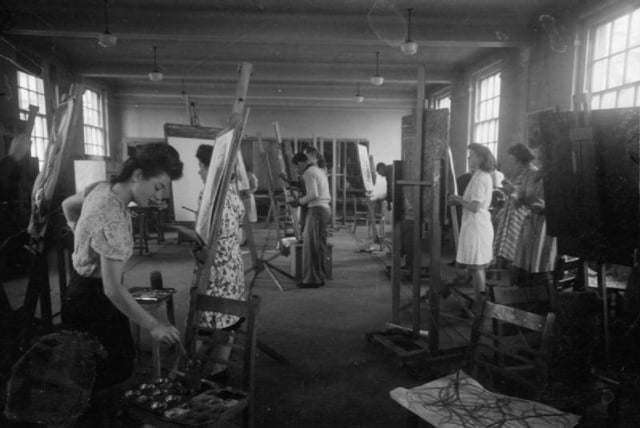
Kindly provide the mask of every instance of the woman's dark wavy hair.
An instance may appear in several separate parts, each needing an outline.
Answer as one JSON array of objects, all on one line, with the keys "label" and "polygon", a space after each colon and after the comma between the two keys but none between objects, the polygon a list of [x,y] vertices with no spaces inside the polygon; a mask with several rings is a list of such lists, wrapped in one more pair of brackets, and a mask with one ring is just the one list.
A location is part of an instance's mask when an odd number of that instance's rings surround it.
[{"label": "woman's dark wavy hair", "polygon": [[507,151],[508,154],[513,156],[518,162],[524,165],[528,165],[533,161],[535,157],[533,153],[526,145],[522,143],[518,143],[510,147]]},{"label": "woman's dark wavy hair", "polygon": [[111,180],[114,183],[125,182],[129,180],[136,169],[140,169],[145,179],[157,176],[164,172],[173,180],[181,178],[183,173],[183,164],[180,160],[179,155],[175,148],[165,143],[158,142],[135,146],[135,153],[125,161],[119,174]]},{"label": "woman's dark wavy hair", "polygon": [[489,172],[493,172],[496,168],[496,160],[491,151],[485,146],[477,143],[473,143],[468,146],[468,150],[473,151],[480,160],[479,167],[482,171]]},{"label": "woman's dark wavy hair", "polygon": [[311,146],[310,147],[306,147],[303,151],[307,156],[310,155],[314,155],[317,160],[317,166],[320,168],[325,168],[326,166],[326,162],[324,158],[320,152],[315,148],[315,147]]},{"label": "woman's dark wavy hair", "polygon": [[211,145],[205,144],[201,144],[198,148],[196,152],[196,156],[199,161],[203,163],[206,167],[209,167],[212,155],[213,150],[213,146]]}]

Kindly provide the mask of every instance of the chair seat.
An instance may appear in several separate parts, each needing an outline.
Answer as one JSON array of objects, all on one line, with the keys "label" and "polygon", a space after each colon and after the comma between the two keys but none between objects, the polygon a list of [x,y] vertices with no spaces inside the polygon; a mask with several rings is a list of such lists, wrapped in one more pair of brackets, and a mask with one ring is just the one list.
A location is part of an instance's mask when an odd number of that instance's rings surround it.
[{"label": "chair seat", "polygon": [[390,392],[391,398],[405,408],[423,420],[436,427],[446,428],[499,426],[513,428],[530,427],[569,428],[577,425],[580,417],[537,402],[494,393],[486,389],[474,379],[461,370],[452,374],[410,389],[399,387]]}]

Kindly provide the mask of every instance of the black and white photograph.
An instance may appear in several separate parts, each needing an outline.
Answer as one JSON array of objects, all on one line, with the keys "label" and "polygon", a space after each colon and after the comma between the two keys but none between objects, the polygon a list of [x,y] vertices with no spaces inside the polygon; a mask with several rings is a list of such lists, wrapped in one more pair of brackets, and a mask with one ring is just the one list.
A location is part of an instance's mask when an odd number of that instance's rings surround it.
[{"label": "black and white photograph", "polygon": [[397,428],[401,427],[476,428],[640,428],[640,0],[4,0],[0,7],[0,428]]}]

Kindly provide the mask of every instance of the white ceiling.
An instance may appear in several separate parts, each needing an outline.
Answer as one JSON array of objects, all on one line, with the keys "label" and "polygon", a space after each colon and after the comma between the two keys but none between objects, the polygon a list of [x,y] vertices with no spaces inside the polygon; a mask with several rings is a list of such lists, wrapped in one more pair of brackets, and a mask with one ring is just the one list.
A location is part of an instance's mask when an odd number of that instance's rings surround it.
[{"label": "white ceiling", "polygon": [[[415,91],[416,69],[420,63],[426,67],[427,83],[437,85],[451,81],[469,63],[499,49],[512,49],[529,45],[539,37],[538,16],[542,13],[556,15],[559,20],[575,12],[576,5],[584,7],[585,0],[227,0],[109,0],[109,30],[119,38],[116,48],[100,48],[96,36],[105,29],[104,2],[100,0],[9,0],[1,16],[1,33],[19,47],[33,47],[65,57],[73,71],[88,78],[106,80],[113,86],[117,98],[126,102],[147,103],[179,103],[183,80],[187,93],[206,104],[230,104],[237,80],[237,66],[242,61],[252,62],[254,69],[249,91],[252,106],[338,107],[350,104],[358,81],[371,108],[394,108],[411,106]],[[416,56],[405,56],[397,48],[406,36],[407,8],[413,8],[412,38],[420,45]],[[384,86],[374,87],[366,83],[375,70],[375,51],[380,51],[380,72],[385,78]],[[158,46],[158,64],[165,77],[161,82],[150,82],[147,75],[153,67],[153,46]]]}]

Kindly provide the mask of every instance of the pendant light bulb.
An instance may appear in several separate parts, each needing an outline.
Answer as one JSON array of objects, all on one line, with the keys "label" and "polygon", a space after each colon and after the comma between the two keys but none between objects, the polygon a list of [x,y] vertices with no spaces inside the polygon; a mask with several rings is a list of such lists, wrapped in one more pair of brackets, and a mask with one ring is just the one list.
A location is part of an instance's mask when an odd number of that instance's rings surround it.
[{"label": "pendant light bulb", "polygon": [[377,86],[381,86],[384,82],[384,77],[380,75],[379,70],[379,51],[377,51],[376,54],[376,70],[374,75],[370,77],[370,81],[372,85]]},{"label": "pendant light bulb", "polygon": [[407,33],[406,39],[400,46],[401,52],[406,55],[415,55],[417,52],[418,46],[416,42],[411,39],[411,17],[413,9],[409,8],[408,10]]},{"label": "pendant light bulb", "polygon": [[157,46],[153,46],[154,58],[154,67],[152,71],[148,75],[149,79],[154,82],[163,80],[163,74],[159,70],[157,64]]},{"label": "pendant light bulb", "polygon": [[359,87],[360,89],[359,82],[357,84],[357,89],[356,94],[353,99],[356,103],[361,103],[364,101],[364,97],[360,94]]},{"label": "pendant light bulb", "polygon": [[104,3],[105,28],[104,32],[98,35],[98,44],[104,48],[108,48],[116,46],[117,42],[117,36],[113,34],[109,31],[108,8],[108,0],[105,0]]}]

